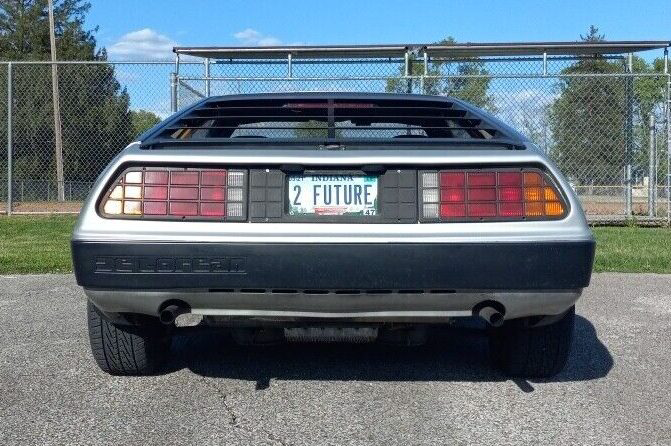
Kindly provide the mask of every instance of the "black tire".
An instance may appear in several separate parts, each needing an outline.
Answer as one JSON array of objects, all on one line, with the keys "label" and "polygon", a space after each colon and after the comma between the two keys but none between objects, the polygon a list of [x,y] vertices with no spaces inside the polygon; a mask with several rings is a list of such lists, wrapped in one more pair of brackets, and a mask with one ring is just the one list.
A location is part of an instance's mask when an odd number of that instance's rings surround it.
[{"label": "black tire", "polygon": [[519,319],[505,322],[503,327],[490,331],[490,356],[495,366],[508,376],[532,378],[548,378],[554,376],[562,370],[567,362],[573,338],[575,314],[575,308],[573,307],[557,321],[547,325],[528,327],[529,319]]},{"label": "black tire", "polygon": [[150,319],[138,325],[127,325],[115,324],[105,317],[92,303],[88,301],[87,305],[89,338],[94,359],[100,368],[105,372],[112,375],[149,375],[156,371],[163,361],[170,347],[170,336],[168,330],[158,322]]}]

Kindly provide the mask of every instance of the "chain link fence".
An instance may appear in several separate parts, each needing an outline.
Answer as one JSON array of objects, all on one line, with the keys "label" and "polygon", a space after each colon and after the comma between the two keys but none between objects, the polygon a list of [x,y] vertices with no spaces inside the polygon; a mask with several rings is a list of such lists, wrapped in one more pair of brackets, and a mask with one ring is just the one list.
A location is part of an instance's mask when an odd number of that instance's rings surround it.
[{"label": "chain link fence", "polygon": [[8,153],[0,159],[0,213],[77,212],[97,175],[112,158],[142,131],[175,111],[209,95],[301,91],[353,91],[448,94],[477,104],[525,134],[556,162],[576,190],[590,221],[621,221],[632,218],[648,222],[669,223],[671,201],[669,183],[669,101],[670,75],[659,72],[632,70],[631,60],[620,56],[587,58],[563,57],[504,57],[481,59],[408,60],[401,59],[257,60],[230,60],[180,63],[178,74],[173,63],[58,62],[63,154],[62,197],[58,188],[50,63],[0,63],[0,138],[7,141]]}]

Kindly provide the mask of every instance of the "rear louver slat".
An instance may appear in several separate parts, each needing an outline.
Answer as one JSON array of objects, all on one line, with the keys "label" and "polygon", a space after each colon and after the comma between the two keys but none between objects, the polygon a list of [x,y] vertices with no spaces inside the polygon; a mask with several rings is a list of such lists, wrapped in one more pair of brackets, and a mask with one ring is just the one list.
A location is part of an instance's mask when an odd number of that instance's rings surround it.
[{"label": "rear louver slat", "polygon": [[508,137],[501,128],[472,109],[446,99],[400,99],[378,98],[373,95],[369,98],[317,98],[311,97],[252,99],[231,99],[213,98],[191,109],[162,129],[154,138],[163,140],[198,141],[224,140],[236,138],[264,138],[301,140],[318,139],[331,139],[344,140],[406,138],[443,139],[453,139],[477,141],[504,139]]}]

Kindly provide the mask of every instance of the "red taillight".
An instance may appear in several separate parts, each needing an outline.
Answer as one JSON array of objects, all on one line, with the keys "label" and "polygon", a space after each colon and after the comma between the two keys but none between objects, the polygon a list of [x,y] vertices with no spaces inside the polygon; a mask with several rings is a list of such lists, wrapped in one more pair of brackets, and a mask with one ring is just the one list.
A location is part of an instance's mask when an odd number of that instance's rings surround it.
[{"label": "red taillight", "polygon": [[225,201],[225,188],[207,187],[202,187],[200,191],[201,200],[208,201]]},{"label": "red taillight", "polygon": [[169,171],[145,171],[144,176],[144,184],[154,184],[167,185],[169,177]]},{"label": "red taillight", "polygon": [[496,201],[496,188],[490,187],[492,188],[477,188],[471,187],[467,189],[468,193],[468,201],[472,202],[475,201]]},{"label": "red taillight", "polygon": [[195,171],[172,171],[170,174],[170,185],[199,185],[199,172]]},{"label": "red taillight", "polygon": [[226,208],[224,203],[201,203],[200,207],[200,211],[201,215],[205,216],[222,217],[226,215]]},{"label": "red taillight", "polygon": [[177,202],[171,201],[169,204],[169,214],[176,216],[194,216],[198,215],[198,203],[192,202]]},{"label": "red taillight", "polygon": [[443,172],[440,176],[440,181],[441,187],[463,187],[465,183],[465,172]]},{"label": "red taillight", "polygon": [[440,215],[443,217],[466,217],[466,206],[463,204],[459,204],[449,203],[447,204],[441,204],[440,209]]},{"label": "red taillight", "polygon": [[211,171],[202,171],[202,180],[200,184],[210,186],[222,186],[226,185],[227,173],[225,170],[221,170],[215,171],[209,170]]},{"label": "red taillight", "polygon": [[484,186],[496,186],[496,172],[469,172],[467,176],[468,182],[469,187]]},{"label": "red taillight", "polygon": [[499,212],[502,217],[524,217],[524,207],[523,203],[499,203]]},{"label": "red taillight", "polygon": [[166,200],[168,197],[168,188],[164,186],[145,186],[144,191],[144,198],[149,199]]},{"label": "red taillight", "polygon": [[167,202],[155,202],[146,201],[144,204],[144,215],[167,215]]},{"label": "red taillight", "polygon": [[468,211],[467,213],[468,217],[495,217],[497,214],[497,203],[468,203]]},{"label": "red taillight", "polygon": [[465,190],[462,188],[442,188],[440,194],[441,198],[441,202],[464,202],[465,194]]},{"label": "red taillight", "polygon": [[538,169],[505,169],[450,170],[431,172],[421,172],[422,220],[461,221],[545,219],[562,218],[566,213],[566,207],[556,188],[548,176]]},{"label": "red taillight", "polygon": [[522,188],[518,187],[502,187],[498,189],[499,201],[506,202],[523,202],[523,197]]},{"label": "red taillight", "polygon": [[245,220],[246,180],[246,173],[242,170],[181,168],[138,168],[129,168],[122,173],[109,190],[101,206],[101,213],[108,217],[149,217],[153,219],[200,219]]}]

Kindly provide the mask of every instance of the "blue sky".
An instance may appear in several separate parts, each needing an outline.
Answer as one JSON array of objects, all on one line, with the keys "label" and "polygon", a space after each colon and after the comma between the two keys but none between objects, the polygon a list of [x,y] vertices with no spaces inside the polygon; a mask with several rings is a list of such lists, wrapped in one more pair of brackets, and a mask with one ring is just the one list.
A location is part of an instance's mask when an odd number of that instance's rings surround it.
[{"label": "blue sky", "polygon": [[[375,1],[331,0],[327,2],[295,0],[162,0],[88,0],[93,4],[86,21],[89,27],[99,26],[97,36],[98,44],[107,48],[110,60],[142,61],[149,60],[173,61],[172,46],[293,45],[403,43],[431,43],[451,35],[461,42],[573,41],[586,32],[591,24],[597,25],[609,40],[671,40],[671,12],[667,0],[646,0],[644,9],[635,0],[527,1],[471,1],[403,0]],[[131,95],[131,108],[151,110],[163,117],[170,114],[169,76],[172,64],[157,66],[126,65],[116,67],[117,77]],[[547,100],[546,90],[539,92],[521,84],[510,85],[506,94],[526,97],[525,102],[538,102],[541,96]],[[213,94],[225,94],[230,85],[224,82],[215,85]],[[639,54],[649,60],[662,56],[661,50]],[[189,103],[180,101],[180,107]]]},{"label": "blue sky", "polygon": [[609,40],[671,40],[671,13],[668,0],[646,0],[640,3],[634,0],[528,1],[452,1],[422,0],[360,1],[245,0],[180,0],[91,0],[92,7],[87,19],[89,26],[99,26],[98,43],[108,49],[111,59],[125,60],[158,59],[170,57],[170,47],[175,44],[188,46],[211,45],[338,44],[401,43],[428,43],[452,35],[459,41],[483,42],[575,40],[593,24],[597,25]]}]

